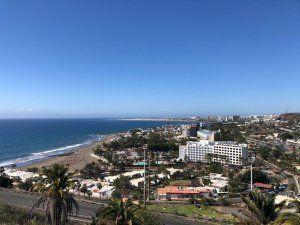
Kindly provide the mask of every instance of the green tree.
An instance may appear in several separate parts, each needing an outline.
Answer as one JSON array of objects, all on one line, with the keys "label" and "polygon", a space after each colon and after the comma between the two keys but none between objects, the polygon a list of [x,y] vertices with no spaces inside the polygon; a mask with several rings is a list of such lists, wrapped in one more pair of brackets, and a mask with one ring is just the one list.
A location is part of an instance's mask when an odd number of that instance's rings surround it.
[{"label": "green tree", "polygon": [[77,203],[73,196],[69,194],[68,189],[70,186],[70,176],[68,172],[68,168],[62,165],[56,164],[49,168],[43,168],[42,174],[43,174],[42,182],[42,186],[37,187],[42,195],[35,203],[32,207],[30,211],[30,216],[32,216],[33,211],[41,208],[45,211],[47,219],[48,224],[55,225],[62,225],[66,224],[69,220],[69,216],[78,214],[79,208]]},{"label": "green tree", "polygon": [[13,183],[12,179],[8,177],[5,173],[5,169],[2,167],[0,167],[0,187],[6,188],[10,188],[12,187],[12,183]]},{"label": "green tree", "polygon": [[99,178],[103,178],[103,176],[102,174],[104,171],[101,167],[100,163],[91,162],[93,163],[88,163],[85,167],[85,168],[80,171],[81,175],[84,179]]},{"label": "green tree", "polygon": [[281,133],[280,138],[284,141],[286,141],[288,139],[293,139],[294,137],[292,133],[286,132],[282,134]]},{"label": "green tree", "polygon": [[[254,169],[253,172],[253,180],[254,184],[256,182],[269,183],[269,180],[267,175],[263,172],[258,169]],[[242,175],[242,178],[241,178],[243,182],[248,183],[250,182],[251,178],[251,172],[252,171],[248,170]]]},{"label": "green tree", "polygon": [[114,180],[113,184],[115,188],[115,192],[119,193],[122,197],[123,196],[127,195],[134,190],[134,188],[131,184],[130,182],[130,178],[126,176],[121,175],[120,177]]}]

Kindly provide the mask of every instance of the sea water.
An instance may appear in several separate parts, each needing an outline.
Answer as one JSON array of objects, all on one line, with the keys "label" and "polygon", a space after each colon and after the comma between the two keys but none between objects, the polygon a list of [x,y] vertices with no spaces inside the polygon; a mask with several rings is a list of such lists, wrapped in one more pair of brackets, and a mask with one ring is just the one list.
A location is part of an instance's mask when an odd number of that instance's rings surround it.
[{"label": "sea water", "polygon": [[0,166],[8,166],[14,164],[18,166],[25,165],[49,157],[74,151],[78,148],[88,145],[100,139],[104,135],[120,132],[125,132],[131,129],[138,128],[148,128],[165,125],[175,124],[179,124],[179,122],[164,121],[139,121],[112,119],[10,119],[8,120],[0,120]]}]

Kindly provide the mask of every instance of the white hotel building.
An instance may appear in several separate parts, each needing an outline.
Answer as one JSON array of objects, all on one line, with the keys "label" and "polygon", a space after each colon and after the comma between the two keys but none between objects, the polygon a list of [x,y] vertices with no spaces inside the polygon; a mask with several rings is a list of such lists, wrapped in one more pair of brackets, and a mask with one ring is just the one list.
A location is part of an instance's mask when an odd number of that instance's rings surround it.
[{"label": "white hotel building", "polygon": [[180,146],[179,151],[179,159],[186,160],[186,159],[193,162],[201,161],[204,162],[208,161],[209,157],[210,157],[212,161],[219,162],[223,164],[227,164],[236,165],[240,166],[243,165],[243,161],[248,158],[248,149],[246,144],[238,144],[234,142],[213,142],[206,140],[200,140],[202,141],[192,142],[193,141],[188,142],[186,146]]}]

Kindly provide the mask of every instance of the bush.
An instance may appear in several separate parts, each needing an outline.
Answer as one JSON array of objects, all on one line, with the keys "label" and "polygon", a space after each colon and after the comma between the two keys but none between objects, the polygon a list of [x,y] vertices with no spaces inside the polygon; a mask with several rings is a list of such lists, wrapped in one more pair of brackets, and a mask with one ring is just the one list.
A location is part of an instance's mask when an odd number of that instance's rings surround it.
[{"label": "bush", "polygon": [[33,219],[29,221],[28,218],[29,212],[25,209],[7,205],[1,204],[0,207],[0,222],[1,224],[14,225],[25,225],[42,224],[46,224],[46,217],[43,215],[39,213],[34,213],[33,218]]},{"label": "bush", "polygon": [[140,209],[135,213],[136,221],[133,222],[133,225],[160,225],[159,218],[156,214],[148,210],[142,209]]},{"label": "bush", "polygon": [[[46,225],[47,223],[46,217],[43,213],[39,213],[33,212],[32,216],[33,219],[29,220],[29,210],[19,207],[12,206],[4,204],[0,204],[0,224],[7,225]],[[70,221],[70,222],[65,225],[84,225],[80,222]]]},{"label": "bush", "polygon": [[12,187],[12,183],[13,183],[12,179],[10,179],[7,175],[3,174],[1,174],[0,177],[0,187],[6,188],[10,188]]},{"label": "bush", "polygon": [[229,201],[225,198],[220,198],[219,201],[221,205],[225,206],[229,206],[230,205]]},{"label": "bush", "polygon": [[216,202],[215,201],[214,199],[210,198],[203,198],[198,200],[199,204],[203,205],[204,206],[214,206]]},{"label": "bush", "polygon": [[26,181],[24,182],[20,182],[18,186],[20,189],[28,191],[33,187],[33,183],[31,179],[26,179]]}]

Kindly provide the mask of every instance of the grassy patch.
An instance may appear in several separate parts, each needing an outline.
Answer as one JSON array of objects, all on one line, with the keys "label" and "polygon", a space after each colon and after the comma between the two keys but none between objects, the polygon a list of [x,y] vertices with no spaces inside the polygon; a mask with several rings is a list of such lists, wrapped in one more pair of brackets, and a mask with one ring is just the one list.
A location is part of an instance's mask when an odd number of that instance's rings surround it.
[{"label": "grassy patch", "polygon": [[203,206],[199,208],[193,205],[150,205],[146,207],[151,211],[167,213],[188,217],[197,218],[204,218],[202,217],[208,218],[229,219],[230,219],[228,216],[217,212],[213,207]]}]

